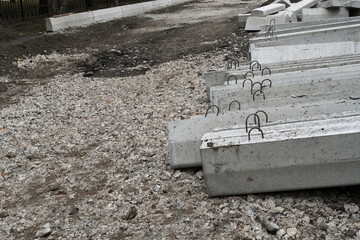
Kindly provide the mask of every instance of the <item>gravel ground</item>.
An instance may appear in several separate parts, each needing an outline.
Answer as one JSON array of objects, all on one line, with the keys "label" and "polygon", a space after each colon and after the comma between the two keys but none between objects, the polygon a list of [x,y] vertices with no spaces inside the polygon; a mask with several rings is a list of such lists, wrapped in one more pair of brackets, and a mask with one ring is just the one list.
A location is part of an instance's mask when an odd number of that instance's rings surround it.
[{"label": "gravel ground", "polygon": [[[170,169],[167,145],[167,122],[187,118],[196,114],[204,114],[207,106],[203,72],[223,67],[225,56],[232,54],[228,49],[195,54],[188,54],[181,59],[168,61],[152,68],[143,74],[129,77],[98,78],[83,77],[83,73],[58,75],[47,79],[47,83],[35,86],[24,96],[20,96],[16,104],[9,105],[0,111],[0,235],[0,239],[8,240],[23,239],[360,239],[360,186],[351,187],[213,198],[208,197],[202,169],[174,170]],[[35,56],[30,62],[27,58],[17,63],[20,68],[36,68],[38,62],[52,57]],[[0,82],[9,82],[9,77],[1,77]]]}]

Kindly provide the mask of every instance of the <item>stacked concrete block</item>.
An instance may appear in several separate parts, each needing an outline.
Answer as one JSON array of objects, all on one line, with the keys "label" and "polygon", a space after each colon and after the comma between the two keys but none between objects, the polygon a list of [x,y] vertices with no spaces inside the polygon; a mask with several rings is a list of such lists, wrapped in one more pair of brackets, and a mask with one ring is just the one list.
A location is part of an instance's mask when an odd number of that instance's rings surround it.
[{"label": "stacked concrete block", "polygon": [[[209,106],[207,116],[194,116],[189,119],[168,123],[170,163],[173,168],[203,167],[206,182],[210,196],[219,196],[337,186],[360,184],[359,172],[360,168],[360,103],[359,75],[360,67],[360,17],[349,17],[356,4],[332,0],[322,2],[314,0],[305,0],[292,4],[288,1],[278,0],[271,4],[254,10],[249,14],[243,16],[242,22],[247,18],[245,28],[259,28],[260,32],[250,42],[251,62],[245,66],[237,64],[235,68],[204,73]],[[294,18],[303,22],[290,23]]]},{"label": "stacked concrete block", "polygon": [[360,119],[358,115],[339,118],[266,126],[260,128],[253,128],[247,132],[244,128],[209,133],[204,135],[202,141],[201,150],[202,165],[208,189],[209,196],[218,196],[242,194],[277,191],[338,186],[360,184],[360,176],[358,172],[360,168]]}]

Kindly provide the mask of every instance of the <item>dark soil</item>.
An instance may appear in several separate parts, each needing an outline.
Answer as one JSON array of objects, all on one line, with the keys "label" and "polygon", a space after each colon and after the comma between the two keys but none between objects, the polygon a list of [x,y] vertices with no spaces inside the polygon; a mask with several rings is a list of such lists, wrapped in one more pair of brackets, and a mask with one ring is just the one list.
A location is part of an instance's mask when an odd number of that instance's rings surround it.
[{"label": "dark soil", "polygon": [[[251,36],[239,28],[236,16],[230,19],[225,17],[214,21],[183,25],[179,27],[158,31],[133,31],[145,28],[153,28],[164,25],[161,21],[138,17],[131,17],[104,23],[91,25],[85,28],[79,28],[63,33],[45,33],[33,36],[28,34],[22,35],[17,34],[10,28],[0,28],[0,32],[6,32],[8,37],[0,37],[0,76],[9,76],[13,81],[2,85],[0,89],[0,109],[10,103],[12,97],[21,94],[25,94],[30,87],[37,84],[46,84],[46,78],[59,74],[70,73],[83,73],[87,77],[107,77],[128,76],[142,74],[152,67],[165,62],[182,58],[187,55],[221,50],[225,49],[232,50],[233,57],[239,57],[248,51],[247,39]],[[52,53],[52,52],[65,53],[91,53],[92,57],[88,59],[82,59],[64,70],[59,71],[56,67],[50,68],[46,66],[33,70],[20,70],[13,64],[18,58]],[[188,7],[188,3],[157,11],[155,13],[168,13],[175,12]]]}]

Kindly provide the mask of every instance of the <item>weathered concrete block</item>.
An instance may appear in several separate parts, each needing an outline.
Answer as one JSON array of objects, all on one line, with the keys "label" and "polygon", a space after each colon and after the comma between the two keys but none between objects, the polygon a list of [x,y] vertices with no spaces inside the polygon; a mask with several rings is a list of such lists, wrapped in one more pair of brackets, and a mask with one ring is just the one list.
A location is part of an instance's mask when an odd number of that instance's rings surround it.
[{"label": "weathered concrete block", "polygon": [[85,25],[92,23],[94,20],[93,12],[89,11],[89,12],[78,13],[60,17],[56,17],[46,18],[46,31],[51,32],[56,31],[70,27]]},{"label": "weathered concrete block", "polygon": [[337,118],[332,119],[265,126],[261,128],[264,135],[262,139],[260,132],[252,131],[250,139],[244,129],[229,130],[205,134],[202,139],[201,152],[202,165],[208,189],[209,196],[219,196],[280,191],[314,188],[329,187],[360,184],[360,174],[358,174],[360,167],[360,116],[350,116],[349,117]]},{"label": "weathered concrete block", "polygon": [[110,8],[97,10],[93,11],[94,19],[95,22],[103,22],[111,20],[116,19],[123,17],[122,7],[113,7],[115,8]]},{"label": "weathered concrete block", "polygon": [[320,8],[329,8],[344,7],[344,0],[326,0],[328,1],[324,1],[317,4],[317,7]]},{"label": "weathered concrete block", "polygon": [[269,25],[274,24],[283,24],[291,22],[296,22],[296,18],[287,15],[283,12],[279,12],[279,13],[273,15],[269,15],[264,17],[248,17],[245,28],[246,31],[259,31],[261,28],[261,26]]},{"label": "weathered concrete block", "polygon": [[360,9],[360,1],[358,0],[353,0],[345,3],[345,7],[350,8],[355,8]]},{"label": "weathered concrete block", "polygon": [[261,7],[254,9],[251,11],[251,15],[255,17],[263,17],[271,14],[276,13],[285,9],[286,8],[285,4],[277,3],[275,4],[271,4]]},{"label": "weathered concrete block", "polygon": [[333,18],[340,18],[349,17],[349,9],[342,7],[340,8],[304,8],[302,11],[302,21],[306,22],[307,21],[312,21],[324,19]]},{"label": "weathered concrete block", "polygon": [[252,15],[250,14],[238,14],[238,18],[239,26],[241,27],[245,27],[247,19]]}]

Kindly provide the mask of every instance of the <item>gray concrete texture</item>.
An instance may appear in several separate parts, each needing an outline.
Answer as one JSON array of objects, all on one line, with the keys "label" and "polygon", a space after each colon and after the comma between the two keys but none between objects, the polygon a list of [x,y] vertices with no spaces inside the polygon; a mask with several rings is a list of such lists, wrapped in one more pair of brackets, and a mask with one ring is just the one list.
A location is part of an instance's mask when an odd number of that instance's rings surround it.
[{"label": "gray concrete texture", "polygon": [[[210,87],[210,101],[211,105],[217,105],[221,111],[226,111],[227,107],[232,101],[236,100],[242,103],[253,103],[253,93],[261,88],[260,84],[255,84],[264,81],[264,86],[266,86],[263,90],[267,100],[274,98],[278,98],[295,95],[308,95],[316,93],[322,93],[331,92],[335,90],[349,90],[356,89],[357,85],[359,82],[358,70],[360,69],[360,65],[353,65],[347,73],[337,72],[338,68],[333,68],[321,69],[309,71],[279,74],[275,74],[269,78],[265,77],[255,77],[252,82],[254,84],[252,93],[251,90],[251,81],[247,80],[242,81],[238,81],[238,84],[229,81],[230,85],[215,86]],[[270,81],[263,79],[270,79],[272,87],[269,87]],[[329,75],[325,73],[328,71]]]},{"label": "gray concrete texture", "polygon": [[340,118],[275,125],[262,127],[264,138],[257,132],[253,131],[250,140],[244,129],[230,130],[205,134],[201,147],[201,159],[209,196],[219,196],[302,189],[328,187],[360,184],[360,175],[358,171],[360,167],[360,116],[350,116]]},{"label": "gray concrete texture", "polygon": [[[254,113],[259,110],[265,110],[269,118],[269,125],[273,122],[280,121],[284,122],[326,118],[332,114],[339,114],[343,112],[352,112],[360,111],[360,101],[346,101],[342,100],[334,101],[330,101],[322,98],[317,101],[311,101],[304,103],[300,101],[292,105],[274,105],[265,109],[256,108],[238,111],[234,109],[238,106],[233,104],[233,111],[230,112],[220,113],[217,117],[215,113],[207,116],[195,116],[190,119],[172,122],[168,122],[168,140],[171,168],[180,168],[201,167],[201,161],[200,152],[201,138],[204,134],[212,131],[216,128],[223,127],[231,127],[235,125],[244,125],[247,116]],[[261,122],[265,122],[264,116],[261,115]]]},{"label": "gray concrete texture", "polygon": [[304,22],[317,20],[333,18],[344,18],[349,17],[349,9],[347,8],[342,7],[340,8],[306,8],[302,9],[302,21]]},{"label": "gray concrete texture", "polygon": [[253,9],[251,12],[251,15],[255,17],[261,17],[276,13],[280,11],[285,9],[286,8],[285,4],[277,3],[273,4],[268,5]]},{"label": "gray concrete texture", "polygon": [[[336,57],[320,58],[313,59],[305,61],[291,61],[283,63],[277,63],[273,64],[263,65],[262,68],[269,67],[271,70],[272,75],[280,73],[284,73],[294,71],[303,71],[322,68],[327,68],[335,66],[343,66],[355,64],[360,64],[360,54],[353,54],[351,55],[345,55]],[[205,73],[204,76],[208,99],[210,99],[210,86],[216,86],[223,85],[227,83],[227,79],[231,76],[235,76],[240,83],[244,79],[245,75],[249,70],[249,65],[242,65],[239,69],[214,71]],[[255,76],[261,76],[261,71],[253,71]],[[339,69],[340,73],[343,70]],[[246,75],[251,77],[251,74]],[[264,76],[266,73],[264,70]]]}]

